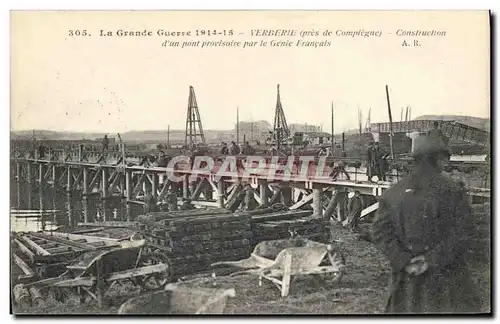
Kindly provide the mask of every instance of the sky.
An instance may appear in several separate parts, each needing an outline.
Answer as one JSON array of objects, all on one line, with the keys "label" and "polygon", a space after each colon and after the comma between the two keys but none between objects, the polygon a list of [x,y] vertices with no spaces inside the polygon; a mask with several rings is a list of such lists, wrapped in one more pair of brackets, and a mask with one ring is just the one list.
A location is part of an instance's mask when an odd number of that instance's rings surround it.
[{"label": "sky", "polygon": [[[238,106],[240,120],[266,120],[272,123],[276,104],[276,85],[280,84],[281,99],[288,123],[307,123],[330,128],[332,102],[335,112],[335,131],[357,128],[357,108],[361,108],[364,120],[371,108],[371,122],[388,122],[388,114],[385,85],[389,86],[393,120],[399,121],[401,107],[411,106],[412,117],[428,114],[465,115],[488,118],[490,113],[489,17],[487,11],[467,12],[395,12],[355,12],[351,11],[297,12],[292,11],[188,12],[91,11],[87,12],[12,12],[11,17],[11,130],[43,129],[61,131],[118,132],[145,130],[181,129],[185,127],[189,85],[194,87],[204,129],[232,129],[236,121],[236,110]],[[320,36],[309,40],[330,41],[332,46],[319,48],[287,48],[265,47],[237,48],[167,48],[160,45],[165,40],[178,40],[182,43],[188,37],[99,37],[100,30],[150,30],[189,31],[212,29],[234,31],[234,36],[191,37],[190,40],[283,40],[287,37],[251,37],[250,29],[277,29],[316,30],[317,32],[360,29],[382,31],[382,37],[361,38]],[[417,37],[422,47],[402,47],[403,39],[410,43],[416,38],[395,36],[397,29],[412,30],[445,30],[445,37]],[[92,36],[71,37],[67,34],[70,29],[87,30]],[[288,38],[296,42],[301,36]]]}]

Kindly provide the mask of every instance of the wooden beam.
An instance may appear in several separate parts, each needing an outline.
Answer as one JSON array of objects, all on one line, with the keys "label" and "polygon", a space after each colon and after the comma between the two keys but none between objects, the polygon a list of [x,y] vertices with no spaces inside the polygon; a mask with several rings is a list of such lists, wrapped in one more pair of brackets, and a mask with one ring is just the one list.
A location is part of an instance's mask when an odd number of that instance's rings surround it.
[{"label": "wooden beam", "polygon": [[30,260],[33,263],[35,259],[35,254],[23,244],[17,239],[14,239],[14,242],[18,247]]},{"label": "wooden beam", "polygon": [[[379,202],[377,202],[363,209],[361,213],[360,219],[377,210],[379,206]],[[348,225],[349,221],[349,220],[347,217],[342,223],[343,227],[344,226]]]},{"label": "wooden beam", "polygon": [[144,183],[145,174],[141,174],[140,178],[139,178],[138,182],[135,186],[132,192],[132,196],[135,197],[142,189],[143,181]]},{"label": "wooden beam", "polygon": [[99,181],[101,173],[101,168],[97,168],[96,172],[89,185],[89,189],[91,193],[98,182],[99,184]]},{"label": "wooden beam", "polygon": [[191,200],[195,200],[199,198],[201,192],[205,185],[205,179],[201,179],[197,185],[191,196]]},{"label": "wooden beam", "polygon": [[17,266],[22,270],[25,275],[30,277],[35,276],[35,272],[19,257],[16,253],[13,253],[14,260]]},{"label": "wooden beam", "polygon": [[[288,209],[292,210],[298,209],[300,208],[306,204],[311,202],[313,198],[314,193],[309,193],[311,194],[304,195],[304,196],[301,201],[299,201],[293,205]],[[324,188],[322,189],[317,189],[320,190],[322,192],[324,192],[328,190],[330,188]]]},{"label": "wooden beam", "polygon": [[27,245],[37,252],[38,255],[44,255],[42,256],[50,255],[50,253],[46,250],[34,242],[26,235],[22,235],[18,238],[22,241]]}]

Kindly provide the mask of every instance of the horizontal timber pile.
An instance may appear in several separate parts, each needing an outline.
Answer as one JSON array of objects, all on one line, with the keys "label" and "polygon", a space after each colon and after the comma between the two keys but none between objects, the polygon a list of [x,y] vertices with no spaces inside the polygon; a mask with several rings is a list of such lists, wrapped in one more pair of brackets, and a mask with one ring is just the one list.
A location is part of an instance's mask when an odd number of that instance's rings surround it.
[{"label": "horizontal timber pile", "polygon": [[249,255],[252,234],[248,215],[232,214],[229,210],[218,208],[217,209],[151,213],[143,216],[139,216],[139,229],[146,238],[148,245],[153,249],[159,250],[169,258],[172,268],[171,275],[175,278],[209,269],[211,263],[223,260],[236,260],[244,258]]},{"label": "horizontal timber pile", "polygon": [[253,247],[258,243],[262,241],[288,238],[298,235],[321,242],[326,242],[328,239],[328,233],[327,228],[328,220],[325,218],[312,218],[313,210],[297,210],[295,211],[285,211],[256,215],[252,216],[251,221],[253,236]]},{"label": "horizontal timber pile", "polygon": [[206,210],[199,210],[168,212],[157,212],[139,216],[139,231],[145,236],[149,246],[167,255],[171,263],[173,279],[186,275],[209,270],[212,263],[223,261],[231,261],[247,258],[257,243],[268,240],[287,238],[294,234],[325,240],[327,233],[325,224],[317,220],[311,218],[312,211],[305,210],[289,211],[270,207],[249,211],[244,211],[233,213],[226,209],[218,208]]}]

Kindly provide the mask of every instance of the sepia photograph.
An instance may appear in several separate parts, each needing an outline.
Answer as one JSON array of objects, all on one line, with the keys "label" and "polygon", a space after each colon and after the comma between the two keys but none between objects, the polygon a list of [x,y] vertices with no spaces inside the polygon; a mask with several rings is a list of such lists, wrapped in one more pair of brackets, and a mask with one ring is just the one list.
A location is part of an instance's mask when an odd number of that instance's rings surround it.
[{"label": "sepia photograph", "polygon": [[241,10],[11,10],[10,15],[10,274],[10,312],[14,315],[268,315],[491,314],[491,34],[491,13],[486,10],[441,11]]}]

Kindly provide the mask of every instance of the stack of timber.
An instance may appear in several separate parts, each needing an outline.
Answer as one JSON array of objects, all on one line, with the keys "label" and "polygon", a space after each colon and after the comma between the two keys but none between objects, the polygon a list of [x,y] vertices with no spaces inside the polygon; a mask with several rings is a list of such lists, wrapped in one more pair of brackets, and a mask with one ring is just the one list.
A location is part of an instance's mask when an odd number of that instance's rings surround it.
[{"label": "stack of timber", "polygon": [[66,265],[85,252],[107,249],[119,246],[119,240],[107,238],[94,237],[85,235],[74,234],[55,232],[29,232],[25,233],[14,233],[11,235],[12,245],[12,260],[23,273],[17,279],[22,282],[32,281],[38,278],[53,277],[58,275],[65,271]]},{"label": "stack of timber", "polygon": [[249,257],[252,234],[249,214],[232,214],[229,210],[217,208],[204,210],[200,209],[186,211],[164,212],[151,213],[138,217],[140,233],[145,236],[149,249],[165,254],[171,262],[172,277],[176,278],[210,269],[212,263],[225,260],[238,260]]},{"label": "stack of timber", "polygon": [[313,212],[310,210],[296,210],[292,211],[278,211],[266,214],[252,216],[251,223],[253,235],[252,248],[261,241],[281,239],[289,238],[293,236],[302,236],[320,242],[327,242],[329,234],[328,225],[328,220],[324,219],[319,219],[311,217]]}]

